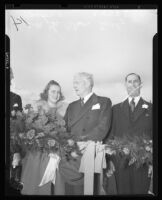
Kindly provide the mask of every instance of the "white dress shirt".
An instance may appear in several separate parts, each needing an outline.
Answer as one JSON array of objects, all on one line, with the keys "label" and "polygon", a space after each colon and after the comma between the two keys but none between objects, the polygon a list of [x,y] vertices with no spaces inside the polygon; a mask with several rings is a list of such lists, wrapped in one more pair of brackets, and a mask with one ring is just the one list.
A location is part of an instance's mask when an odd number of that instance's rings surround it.
[{"label": "white dress shirt", "polygon": [[136,107],[140,99],[140,96],[136,96],[138,97],[128,97],[129,105],[132,99],[133,98],[134,98],[135,106]]},{"label": "white dress shirt", "polygon": [[93,94],[93,92],[90,93],[83,98],[84,105],[88,100]]}]

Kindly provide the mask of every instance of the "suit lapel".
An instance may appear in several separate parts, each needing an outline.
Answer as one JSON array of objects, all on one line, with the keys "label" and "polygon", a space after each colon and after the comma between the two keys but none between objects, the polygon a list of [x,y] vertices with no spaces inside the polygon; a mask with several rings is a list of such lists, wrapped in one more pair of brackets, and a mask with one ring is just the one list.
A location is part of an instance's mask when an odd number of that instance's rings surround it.
[{"label": "suit lapel", "polygon": [[[96,95],[94,93],[90,98],[85,104],[82,109],[81,109],[79,113],[75,118],[75,119],[72,120],[70,126],[72,126],[82,118],[92,107],[92,105],[96,105],[94,104],[98,103],[98,99]],[[78,101],[78,104],[80,104],[80,101]]]},{"label": "suit lapel", "polygon": [[121,106],[124,113],[127,118],[129,118],[129,106],[128,99],[127,99],[123,102],[122,102]]},{"label": "suit lapel", "polygon": [[135,106],[134,115],[134,121],[137,120],[140,115],[146,110],[142,108],[143,103],[144,105],[144,101],[141,97],[140,99],[136,107]]}]

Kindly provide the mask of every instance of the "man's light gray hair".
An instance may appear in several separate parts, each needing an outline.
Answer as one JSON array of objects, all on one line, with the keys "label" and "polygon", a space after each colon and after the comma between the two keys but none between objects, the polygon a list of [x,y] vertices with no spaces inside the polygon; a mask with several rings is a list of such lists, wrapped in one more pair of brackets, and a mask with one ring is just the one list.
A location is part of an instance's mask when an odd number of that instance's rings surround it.
[{"label": "man's light gray hair", "polygon": [[94,85],[94,82],[93,75],[89,73],[85,72],[82,72],[78,73],[75,75],[86,78],[86,81],[87,79],[90,83],[91,87],[95,86]]}]

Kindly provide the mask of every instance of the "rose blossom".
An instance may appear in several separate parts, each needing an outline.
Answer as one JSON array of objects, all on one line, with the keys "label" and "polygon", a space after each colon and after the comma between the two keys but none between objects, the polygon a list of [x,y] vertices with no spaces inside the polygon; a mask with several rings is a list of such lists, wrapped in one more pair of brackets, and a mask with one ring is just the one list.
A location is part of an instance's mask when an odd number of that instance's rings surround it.
[{"label": "rose blossom", "polygon": [[34,140],[36,141],[38,145],[40,144],[39,139]]},{"label": "rose blossom", "polygon": [[69,145],[69,146],[73,146],[74,144],[74,140],[70,139],[67,140],[67,141]]},{"label": "rose blossom", "polygon": [[71,156],[74,158],[78,157],[78,155],[74,150],[72,153],[71,151]]},{"label": "rose blossom", "polygon": [[49,133],[51,136],[55,136],[57,133],[57,131],[55,129],[54,131],[50,131]]},{"label": "rose blossom", "polygon": [[123,151],[127,156],[130,152],[129,149],[125,147],[123,150]]},{"label": "rose blossom", "polygon": [[30,117],[26,119],[26,123],[30,123],[28,124],[32,123],[33,119]]},{"label": "rose blossom", "polygon": [[37,138],[45,136],[44,135],[44,133],[43,132],[39,132],[36,137]]},{"label": "rose blossom", "polygon": [[146,151],[151,151],[151,148],[148,146],[145,147]]},{"label": "rose blossom", "polygon": [[59,123],[59,125],[64,126],[65,126],[65,121],[64,120],[60,120]]},{"label": "rose blossom", "polygon": [[54,139],[50,139],[52,140],[48,140],[48,145],[52,147],[53,146],[54,146],[56,142],[55,141]]},{"label": "rose blossom", "polygon": [[35,135],[35,130],[33,129],[29,130],[27,133],[27,137],[28,139],[32,139]]},{"label": "rose blossom", "polygon": [[11,113],[12,116],[14,117],[16,114],[15,110],[12,110]]},{"label": "rose blossom", "polygon": [[24,133],[23,135],[23,133],[19,133],[19,137],[22,138],[23,138]]},{"label": "rose blossom", "polygon": [[22,113],[19,111],[17,111],[16,116],[21,117],[22,117]]}]

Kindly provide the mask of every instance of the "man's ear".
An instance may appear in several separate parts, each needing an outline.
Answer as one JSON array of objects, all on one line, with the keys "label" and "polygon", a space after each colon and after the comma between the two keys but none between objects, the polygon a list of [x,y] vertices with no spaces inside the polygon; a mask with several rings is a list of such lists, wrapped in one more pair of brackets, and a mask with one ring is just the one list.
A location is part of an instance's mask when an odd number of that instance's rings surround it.
[{"label": "man's ear", "polygon": [[90,85],[89,81],[84,80],[85,87],[88,88],[90,87]]},{"label": "man's ear", "polygon": [[141,82],[139,87],[142,88],[143,86],[143,82]]}]

